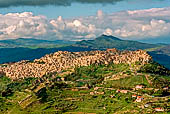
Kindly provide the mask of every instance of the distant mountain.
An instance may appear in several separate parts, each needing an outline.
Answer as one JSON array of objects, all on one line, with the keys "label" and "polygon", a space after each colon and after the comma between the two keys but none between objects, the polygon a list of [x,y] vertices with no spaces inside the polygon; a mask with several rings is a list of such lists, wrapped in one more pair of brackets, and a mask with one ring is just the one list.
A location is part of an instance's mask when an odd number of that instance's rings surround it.
[{"label": "distant mountain", "polygon": [[47,54],[53,53],[59,51],[66,51],[75,52],[84,51],[88,51],[92,50],[90,48],[86,48],[80,47],[79,48],[71,46],[62,46],[64,47],[48,48],[41,48],[33,49],[20,47],[18,48],[0,48],[0,64],[5,63],[11,62],[15,62],[23,60],[31,60],[38,59]]},{"label": "distant mountain", "polygon": [[136,41],[127,40],[123,40],[113,36],[109,36],[103,35],[93,40],[84,40],[76,43],[74,46],[87,48],[100,50],[104,50],[108,48],[116,48],[120,50],[135,50],[140,49],[148,51],[149,54],[153,57],[154,61],[158,62],[158,63],[163,65],[170,69],[170,45],[164,44],[153,44],[143,43]]},{"label": "distant mountain", "polygon": [[147,52],[153,57],[154,60],[163,65],[170,69],[170,45],[166,45],[168,46],[162,46],[164,47],[154,49]]},{"label": "distant mountain", "polygon": [[161,48],[156,50],[158,52],[161,54],[165,54],[170,56],[170,45],[166,45],[168,46],[165,46]]},{"label": "distant mountain", "polygon": [[76,43],[75,46],[82,47],[87,47],[93,49],[98,49],[103,50],[109,48],[116,48],[122,50],[130,50],[145,49],[158,47],[160,45],[152,44],[142,43],[140,42],[128,40],[122,40],[113,36],[111,36],[103,35],[93,40],[84,40]]},{"label": "distant mountain", "polygon": [[30,38],[19,38],[17,39],[1,40],[0,41],[0,48],[12,48],[21,47],[36,48],[54,47],[58,46],[67,45],[70,45],[76,43],[72,41],[56,40],[54,41],[42,40]]},{"label": "distant mountain", "polygon": [[22,38],[10,40],[1,40],[0,43],[0,63],[13,62],[15,62],[23,60],[32,60],[37,59],[45,55],[45,54],[49,54],[58,51],[67,51],[76,52],[81,51],[100,50],[104,50],[108,48],[116,48],[120,50],[129,50],[146,49],[156,62],[160,63],[168,68],[170,68],[170,46],[168,45],[160,44],[150,44],[127,40],[122,40],[113,36],[109,36],[103,35],[93,40],[85,40],[77,42],[67,41],[58,40],[54,41],[41,40],[35,39],[26,39]]}]

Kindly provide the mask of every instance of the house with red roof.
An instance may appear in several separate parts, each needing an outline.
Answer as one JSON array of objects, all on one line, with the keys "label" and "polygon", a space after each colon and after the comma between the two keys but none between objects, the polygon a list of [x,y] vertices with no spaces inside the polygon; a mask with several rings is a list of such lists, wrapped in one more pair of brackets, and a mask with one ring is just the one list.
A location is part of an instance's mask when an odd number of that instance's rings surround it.
[{"label": "house with red roof", "polygon": [[144,86],[142,85],[136,85],[135,89],[143,89]]},{"label": "house with red roof", "polygon": [[135,102],[141,102],[143,100],[142,96],[137,96],[137,100],[136,98]]},{"label": "house with red roof", "polygon": [[164,111],[164,108],[160,107],[156,108],[155,107],[155,111],[159,111],[160,112]]},{"label": "house with red roof", "polygon": [[133,96],[132,94],[132,98],[136,98],[138,96],[134,94]]}]

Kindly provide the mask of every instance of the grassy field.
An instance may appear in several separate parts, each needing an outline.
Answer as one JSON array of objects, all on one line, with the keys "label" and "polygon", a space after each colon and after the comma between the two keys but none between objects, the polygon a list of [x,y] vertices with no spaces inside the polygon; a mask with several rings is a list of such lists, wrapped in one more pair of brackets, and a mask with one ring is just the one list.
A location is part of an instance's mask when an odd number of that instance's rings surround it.
[{"label": "grassy field", "polygon": [[[145,72],[138,73],[135,69],[136,65],[132,65],[120,64],[116,65],[112,64],[107,66],[101,65],[97,66],[93,65],[86,67],[80,67],[73,70],[69,70],[69,73],[65,73],[65,75],[56,74],[56,77],[45,76],[47,78],[42,78],[40,82],[39,79],[33,78],[23,79],[25,80],[12,81],[4,76],[0,76],[0,94],[1,92],[0,101],[0,114],[63,114],[108,114],[112,113],[117,114],[133,114],[158,113],[153,109],[157,107],[162,107],[165,109],[164,114],[168,113],[170,104],[168,99],[170,99],[165,93],[162,88],[168,83],[170,82],[170,78],[167,76],[157,74],[153,74]],[[136,98],[131,97],[135,94],[141,96],[145,99],[140,102],[135,102]],[[137,85],[144,85],[144,88],[140,90],[133,89]],[[128,92],[126,93],[117,92],[118,89],[123,90],[128,90]],[[146,78],[146,75],[149,76],[149,80],[150,80],[154,83],[151,85]],[[61,77],[65,78],[65,81],[56,80]],[[150,103],[150,106],[146,108],[143,106],[147,103]],[[118,76],[114,80],[112,79],[114,75]],[[151,88],[151,90],[144,89],[146,88]],[[66,70],[62,73],[67,72]],[[151,96],[155,95],[155,97]]]}]

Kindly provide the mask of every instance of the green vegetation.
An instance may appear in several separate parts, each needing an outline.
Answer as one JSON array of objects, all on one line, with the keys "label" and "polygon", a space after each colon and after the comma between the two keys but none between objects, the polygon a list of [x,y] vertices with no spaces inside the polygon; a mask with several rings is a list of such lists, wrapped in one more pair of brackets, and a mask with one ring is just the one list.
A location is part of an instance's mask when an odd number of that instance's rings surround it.
[{"label": "green vegetation", "polygon": [[153,74],[166,75],[170,75],[170,70],[169,70],[163,66],[157,63],[153,62],[148,64],[147,64],[141,67],[140,71],[138,72],[152,73]]},{"label": "green vegetation", "polygon": [[151,44],[143,43],[135,41],[127,40],[122,40],[118,38],[111,36],[109,36],[103,35],[93,40],[86,40],[77,42],[71,41],[64,41],[60,40],[52,41],[43,40],[35,39],[26,39],[22,38],[9,40],[1,40],[0,43],[1,43],[0,50],[0,64],[4,63],[21,61],[22,60],[32,60],[37,59],[47,54],[53,53],[57,51],[70,51],[74,52],[79,51],[101,50],[104,50],[108,48],[116,48],[120,50],[130,50],[145,49],[152,56],[155,61],[161,64],[170,69],[170,54],[169,49],[170,51],[170,47],[169,45],[159,44]]},{"label": "green vegetation", "polygon": [[157,46],[159,47],[145,49],[145,51],[149,51],[148,52],[157,50],[162,48],[166,46]]},{"label": "green vegetation", "polygon": [[53,41],[43,40],[27,38],[19,38],[17,39],[2,40],[0,41],[1,45],[0,48],[20,48],[18,47],[29,48],[33,49],[40,48],[56,48],[70,45],[76,43],[72,41],[69,41],[59,40]]},{"label": "green vegetation", "polygon": [[123,78],[119,80],[114,80],[108,81],[106,85],[103,86],[110,87],[118,88],[125,89],[130,89],[136,86],[137,85],[144,85],[146,87],[150,87],[150,86],[146,79],[144,75],[141,76],[140,75],[134,76],[133,76],[125,78]]},{"label": "green vegetation", "polygon": [[[98,114],[111,113],[138,113],[136,114],[145,113],[156,113],[154,108],[159,107],[163,107],[166,113],[170,111],[169,106],[169,89],[164,90],[164,87],[169,87],[170,77],[163,75],[161,75],[157,72],[150,72],[155,68],[157,64],[149,64],[141,68],[140,73],[136,68],[141,65],[137,63],[133,65],[121,64],[111,64],[107,66],[103,65],[96,65],[77,67],[71,73],[70,69],[68,74],[66,70],[60,73],[55,73],[47,75],[41,78],[28,78],[14,81],[4,76],[0,76],[0,114],[6,114],[4,113],[15,114],[25,114],[29,113],[36,114],[74,114],[78,114],[82,112],[87,113],[94,113]],[[144,99],[140,102],[135,102],[136,98],[131,97],[135,94],[142,97]],[[136,85],[143,85],[143,89],[135,89]],[[147,102],[151,105],[146,108],[142,108]],[[117,90],[127,90],[127,93],[117,92]],[[163,72],[164,69],[158,69]],[[62,78],[66,79],[63,81],[60,79]],[[66,73],[63,76],[62,73]]]},{"label": "green vegetation", "polygon": [[162,46],[158,48],[153,49],[149,50],[151,49],[147,50],[149,54],[153,57],[154,60],[160,64],[165,66],[166,67],[170,69],[170,45],[164,45],[166,46]]},{"label": "green vegetation", "polygon": [[155,48],[160,46],[158,45],[150,44],[142,43],[135,41],[126,40],[122,40],[118,38],[111,36],[109,36],[103,35],[99,37],[94,40],[87,40],[81,41],[76,43],[76,45],[82,47],[80,46],[89,47],[92,49],[104,49],[102,50],[109,48],[116,48],[122,50],[131,50],[144,49]]},{"label": "green vegetation", "polygon": [[47,48],[39,48],[35,49],[27,48],[20,47],[14,48],[0,48],[0,64],[4,63],[13,62],[17,62],[23,60],[29,60],[33,61],[32,60],[40,58],[46,55],[47,54],[53,53],[59,51],[67,51],[74,52],[72,51],[76,52],[83,51],[88,51],[92,49],[80,47],[79,48],[72,46],[63,46],[63,47]]}]

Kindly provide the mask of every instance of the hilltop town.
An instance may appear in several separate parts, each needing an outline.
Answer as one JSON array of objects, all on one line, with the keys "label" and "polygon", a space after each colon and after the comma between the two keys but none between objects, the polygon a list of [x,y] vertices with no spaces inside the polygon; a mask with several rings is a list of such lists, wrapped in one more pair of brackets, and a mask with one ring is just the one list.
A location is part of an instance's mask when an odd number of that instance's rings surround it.
[{"label": "hilltop town", "polygon": [[86,52],[88,51],[82,52],[77,52],[59,51],[57,52],[52,54],[46,55],[43,57],[39,59],[33,60],[35,61],[30,61],[24,60],[19,62],[8,64],[1,65],[0,70],[0,72],[4,74],[12,79],[18,79],[28,77],[41,77],[50,73],[56,73],[60,72],[69,68],[74,68],[80,66],[88,66],[94,64],[96,65],[103,64],[107,65],[111,63],[118,64],[123,63],[132,64],[130,63],[140,62],[141,64],[145,64],[152,60],[151,56],[146,53],[146,52],[142,50],[132,51],[120,51],[116,49],[108,49],[105,51],[92,51]]},{"label": "hilltop town", "polygon": [[59,51],[45,56],[39,59],[32,61],[25,60],[14,63],[2,64],[0,67],[1,74],[0,79],[1,84],[0,91],[0,98],[2,98],[0,104],[0,114],[8,113],[11,114],[18,112],[19,113],[28,113],[32,112],[37,113],[61,113],[66,114],[71,113],[76,114],[85,113],[92,113],[96,114],[103,113],[113,113],[117,114],[132,113],[142,114],[149,113],[157,113],[162,112],[166,113],[170,111],[169,95],[170,91],[169,86],[170,81],[169,74],[169,70],[153,61],[151,56],[142,50],[132,51],[120,51],[114,48],[103,51],[91,51],[77,52]]}]

